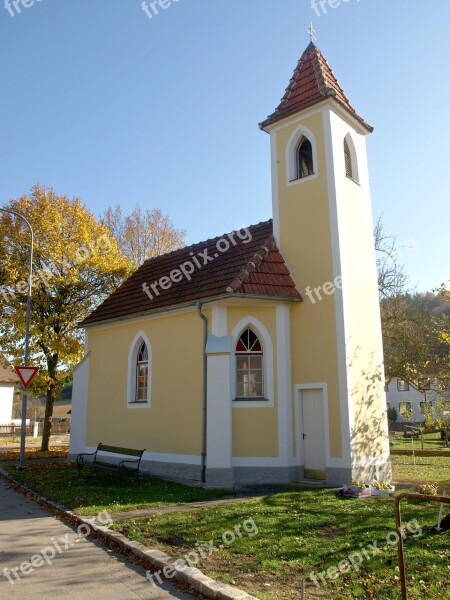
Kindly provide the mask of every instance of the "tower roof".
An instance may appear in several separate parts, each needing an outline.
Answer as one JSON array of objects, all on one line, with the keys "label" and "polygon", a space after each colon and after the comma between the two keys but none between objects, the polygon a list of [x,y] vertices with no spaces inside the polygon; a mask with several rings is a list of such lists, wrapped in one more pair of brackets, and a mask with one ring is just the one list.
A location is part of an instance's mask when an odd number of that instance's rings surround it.
[{"label": "tower roof", "polygon": [[319,49],[311,41],[301,57],[279,106],[267,119],[260,124],[260,128],[264,130],[269,126],[287,117],[297,113],[330,97],[354,117],[369,133],[374,129],[361,118],[351,104],[340,85],[327,61]]}]

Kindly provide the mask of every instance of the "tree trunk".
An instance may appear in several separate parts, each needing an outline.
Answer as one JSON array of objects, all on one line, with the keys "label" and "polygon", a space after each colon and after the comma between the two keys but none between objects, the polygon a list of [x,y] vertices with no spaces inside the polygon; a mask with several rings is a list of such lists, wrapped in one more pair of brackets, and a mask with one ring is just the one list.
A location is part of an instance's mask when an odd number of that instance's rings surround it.
[{"label": "tree trunk", "polygon": [[46,403],[41,447],[41,451],[49,451],[49,443],[51,432],[52,427],[51,418],[53,414],[53,409],[55,398],[55,383],[56,370],[53,365],[48,364],[49,377],[50,383],[46,395]]},{"label": "tree trunk", "polygon": [[52,426],[51,419],[53,412],[53,405],[54,401],[53,394],[53,389],[48,389],[46,396],[46,402],[44,422],[41,447],[41,451],[48,451],[49,447],[49,443],[51,432]]}]

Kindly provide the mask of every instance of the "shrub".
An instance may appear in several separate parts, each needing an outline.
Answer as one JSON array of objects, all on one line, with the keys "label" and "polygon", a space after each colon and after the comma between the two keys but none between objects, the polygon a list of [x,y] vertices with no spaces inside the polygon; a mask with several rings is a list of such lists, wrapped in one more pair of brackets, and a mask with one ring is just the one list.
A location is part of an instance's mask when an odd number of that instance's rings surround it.
[{"label": "shrub", "polygon": [[436,484],[422,484],[417,488],[419,493],[425,495],[438,495],[438,491],[439,487],[438,484],[434,483]]},{"label": "shrub", "polygon": [[397,421],[398,415],[398,414],[395,408],[390,408],[387,410],[387,414],[388,422],[389,426],[392,426]]}]

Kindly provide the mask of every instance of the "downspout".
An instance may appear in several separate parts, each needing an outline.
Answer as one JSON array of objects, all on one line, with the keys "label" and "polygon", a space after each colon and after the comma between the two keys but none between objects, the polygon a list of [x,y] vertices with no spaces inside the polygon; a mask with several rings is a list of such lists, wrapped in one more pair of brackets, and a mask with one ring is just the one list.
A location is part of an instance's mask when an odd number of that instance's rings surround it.
[{"label": "downspout", "polygon": [[202,305],[199,301],[196,305],[198,314],[203,321],[203,369],[202,398],[202,440],[201,463],[201,482],[206,483],[206,469],[207,447],[207,362],[206,349],[208,330],[208,322],[206,317],[202,311]]}]

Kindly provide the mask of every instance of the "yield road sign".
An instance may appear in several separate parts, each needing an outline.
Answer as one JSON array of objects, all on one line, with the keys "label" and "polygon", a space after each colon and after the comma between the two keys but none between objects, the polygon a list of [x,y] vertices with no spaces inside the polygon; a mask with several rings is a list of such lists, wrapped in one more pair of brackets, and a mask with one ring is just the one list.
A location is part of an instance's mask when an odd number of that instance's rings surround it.
[{"label": "yield road sign", "polygon": [[15,366],[15,369],[24,387],[27,388],[35,376],[39,369],[39,367]]}]

